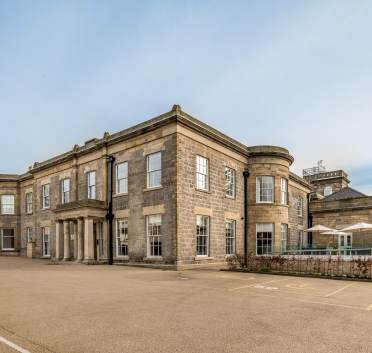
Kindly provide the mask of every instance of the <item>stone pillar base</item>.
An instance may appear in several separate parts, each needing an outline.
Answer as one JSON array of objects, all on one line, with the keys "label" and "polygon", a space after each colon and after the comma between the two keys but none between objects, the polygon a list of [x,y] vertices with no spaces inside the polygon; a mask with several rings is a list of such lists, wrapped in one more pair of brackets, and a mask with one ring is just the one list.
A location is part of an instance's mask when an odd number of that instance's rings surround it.
[{"label": "stone pillar base", "polygon": [[93,259],[83,259],[81,263],[88,265],[96,265],[100,263],[97,260]]}]

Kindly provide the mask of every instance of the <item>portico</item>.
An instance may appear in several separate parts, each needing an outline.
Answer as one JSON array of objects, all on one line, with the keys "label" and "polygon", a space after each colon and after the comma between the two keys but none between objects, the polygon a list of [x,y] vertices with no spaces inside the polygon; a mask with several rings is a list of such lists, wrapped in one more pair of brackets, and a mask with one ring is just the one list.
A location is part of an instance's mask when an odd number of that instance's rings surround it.
[{"label": "portico", "polygon": [[103,263],[107,262],[108,247],[106,215],[106,209],[103,202],[95,200],[85,200],[62,205],[55,210],[56,216],[56,260],[63,261],[76,261],[88,264]]}]

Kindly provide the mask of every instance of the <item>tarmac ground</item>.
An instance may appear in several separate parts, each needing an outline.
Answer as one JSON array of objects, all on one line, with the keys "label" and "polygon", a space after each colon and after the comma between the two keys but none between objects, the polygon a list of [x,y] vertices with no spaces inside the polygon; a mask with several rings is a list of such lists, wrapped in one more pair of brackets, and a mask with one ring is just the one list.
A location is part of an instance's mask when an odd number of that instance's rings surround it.
[{"label": "tarmac ground", "polygon": [[302,352],[338,352],[372,352],[372,283],[231,272],[208,269],[174,271],[118,266],[89,266],[71,263],[51,265],[48,261],[15,257],[0,257],[0,353],[20,353],[137,353],[168,352],[177,353]]}]

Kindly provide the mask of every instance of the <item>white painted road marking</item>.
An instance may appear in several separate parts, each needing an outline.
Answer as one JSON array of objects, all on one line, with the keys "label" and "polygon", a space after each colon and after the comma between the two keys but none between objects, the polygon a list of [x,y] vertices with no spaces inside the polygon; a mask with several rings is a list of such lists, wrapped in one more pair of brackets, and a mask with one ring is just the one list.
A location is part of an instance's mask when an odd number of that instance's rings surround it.
[{"label": "white painted road marking", "polygon": [[372,311],[372,304],[368,306],[367,309],[368,311]]},{"label": "white painted road marking", "polygon": [[261,289],[272,290],[279,290],[277,289],[279,288],[270,286],[262,285],[257,285],[253,287],[256,288]]},{"label": "white painted road marking", "polygon": [[326,295],[324,296],[326,297],[330,297],[346,289],[347,288],[351,287],[354,284],[350,284],[348,285],[347,285],[337,290]]},{"label": "white painted road marking", "polygon": [[21,353],[31,353],[27,350],[26,350],[12,342],[8,340],[1,336],[0,337],[0,342],[1,342],[7,345],[17,351]]},{"label": "white painted road marking", "polygon": [[243,286],[229,289],[229,291],[234,291],[242,289],[249,288],[261,285],[261,286],[264,285],[274,283],[290,280],[288,279],[285,279],[281,280],[273,280],[261,283],[255,283],[248,285]]},{"label": "white painted road marking", "polygon": [[287,284],[286,286],[287,288],[296,289],[316,289],[312,287],[311,286],[310,288],[308,284],[295,284],[291,283],[293,284]]}]

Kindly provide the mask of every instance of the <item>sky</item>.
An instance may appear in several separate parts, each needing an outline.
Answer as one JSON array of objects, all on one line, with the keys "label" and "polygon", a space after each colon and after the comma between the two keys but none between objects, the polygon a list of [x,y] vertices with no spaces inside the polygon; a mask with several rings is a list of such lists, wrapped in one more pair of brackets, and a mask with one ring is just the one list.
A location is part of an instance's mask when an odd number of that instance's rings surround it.
[{"label": "sky", "polygon": [[33,162],[45,160],[93,137],[102,137],[104,132],[116,132],[170,110],[173,104],[180,104],[183,110],[247,145],[269,144],[287,147],[295,158],[292,170],[298,174],[322,160],[328,170],[343,169],[349,174],[353,187],[372,196],[372,0],[327,1],[305,0],[228,1],[162,0],[153,1],[35,0],[2,0],[0,4],[0,173],[24,173]]}]

